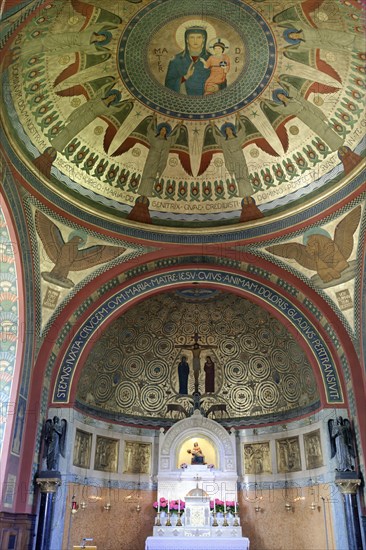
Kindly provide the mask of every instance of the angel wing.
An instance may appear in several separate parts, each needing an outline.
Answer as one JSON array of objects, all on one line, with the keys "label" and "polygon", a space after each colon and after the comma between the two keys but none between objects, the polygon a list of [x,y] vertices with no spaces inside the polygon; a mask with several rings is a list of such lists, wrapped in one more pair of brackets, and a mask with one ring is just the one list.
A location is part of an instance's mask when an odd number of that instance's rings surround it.
[{"label": "angel wing", "polygon": [[335,458],[334,457],[336,454],[336,449],[335,438],[333,435],[333,433],[334,419],[330,419],[328,422],[328,430],[330,443],[331,449],[331,458]]},{"label": "angel wing", "polygon": [[108,123],[108,127],[105,133],[103,143],[104,151],[107,153],[115,135],[133,109],[134,103],[130,100],[126,100],[121,103],[117,106],[118,110],[117,111],[115,107],[109,116],[103,116],[102,118]]},{"label": "angel wing", "polygon": [[60,230],[51,220],[40,211],[36,209],[35,218],[35,223],[37,231],[48,256],[53,263],[56,263],[59,257],[60,252],[65,243]]},{"label": "angel wing", "polygon": [[60,453],[65,459],[66,445],[67,425],[67,421],[64,419],[63,419],[61,421],[61,429],[62,431],[60,437]]},{"label": "angel wing", "polygon": [[316,26],[311,16],[311,13],[319,9],[324,0],[306,0],[296,6],[294,6],[284,10],[273,17],[273,21],[278,24],[282,26],[281,23],[292,21],[297,23],[301,22],[305,22],[313,27]]},{"label": "angel wing", "polygon": [[334,236],[334,241],[344,258],[347,260],[351,254],[354,246],[353,237],[354,233],[356,230],[360,221],[361,215],[361,206],[359,206],[347,214],[337,225],[335,229]]},{"label": "angel wing", "polygon": [[181,164],[186,173],[190,176],[193,176],[192,172],[190,160],[189,150],[188,135],[188,131],[186,126],[182,125],[178,130],[179,134],[177,139],[174,145],[171,149],[171,153],[177,153]]},{"label": "angel wing", "polygon": [[306,268],[310,270],[316,270],[316,263],[314,259],[308,252],[306,246],[299,243],[292,242],[288,243],[275,245],[266,248],[267,251],[275,255],[290,259],[294,259],[301,265]]},{"label": "angel wing", "polygon": [[43,437],[45,444],[44,443],[43,454],[43,458],[47,457],[48,446],[50,441],[52,437],[52,423],[53,423],[51,419],[47,419],[44,425],[44,432]]},{"label": "angel wing", "polygon": [[84,249],[79,250],[76,258],[73,262],[70,267],[70,271],[80,271],[94,266],[100,264],[108,262],[117,257],[121,254],[126,250],[124,247],[104,245],[97,245]]},{"label": "angel wing", "polygon": [[[342,80],[338,72],[324,60],[320,56],[320,49],[315,49],[315,56],[313,51],[301,49],[301,45],[297,48],[294,46],[287,46],[283,54],[286,58],[311,68],[332,78],[341,84]],[[315,75],[313,84],[309,86],[305,96],[306,98],[311,92],[322,93],[333,93],[339,89],[335,86],[315,81],[316,76]],[[319,73],[318,77],[321,81],[321,76]]]},{"label": "angel wing", "polygon": [[136,143],[139,143],[149,147],[149,142],[147,136],[147,131],[152,119],[152,116],[148,116],[139,123],[135,129],[130,135],[116,150],[111,156],[114,157],[121,155],[125,153],[130,149],[135,146]]},{"label": "angel wing", "polygon": [[263,112],[274,129],[277,135],[280,140],[282,145],[285,152],[288,150],[289,144],[289,139],[287,131],[285,126],[287,122],[293,118],[293,115],[285,116],[279,113],[274,110],[278,107],[274,102],[266,100],[268,101],[261,101],[260,106]]},{"label": "angel wing", "polygon": [[352,458],[356,458],[355,449],[354,450],[353,439],[354,441],[353,434],[351,424],[349,420],[347,419],[343,419],[343,426],[345,427],[344,436],[344,440],[347,447]]},{"label": "angel wing", "polygon": [[202,149],[201,160],[199,169],[198,176],[202,174],[206,171],[209,166],[212,159],[214,153],[219,150],[214,136],[212,126],[208,125],[205,130]]},{"label": "angel wing", "polygon": [[79,0],[71,0],[71,4],[74,10],[79,13],[85,17],[85,21],[83,27],[83,29],[88,26],[91,21],[94,23],[109,23],[110,25],[117,26],[122,23],[122,19],[117,15],[109,11],[95,6],[86,2]]}]

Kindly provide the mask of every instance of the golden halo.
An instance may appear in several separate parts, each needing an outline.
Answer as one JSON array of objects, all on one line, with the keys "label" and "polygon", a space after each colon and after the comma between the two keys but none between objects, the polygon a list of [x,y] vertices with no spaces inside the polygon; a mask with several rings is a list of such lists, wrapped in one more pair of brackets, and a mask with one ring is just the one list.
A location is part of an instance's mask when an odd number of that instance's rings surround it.
[{"label": "golden halo", "polygon": [[185,22],[178,27],[176,31],[175,38],[177,43],[181,50],[185,50],[185,41],[184,37],[186,29],[194,26],[198,26],[202,27],[206,30],[207,34],[207,45],[217,35],[217,31],[215,29],[212,24],[208,23],[207,21],[191,19]]}]

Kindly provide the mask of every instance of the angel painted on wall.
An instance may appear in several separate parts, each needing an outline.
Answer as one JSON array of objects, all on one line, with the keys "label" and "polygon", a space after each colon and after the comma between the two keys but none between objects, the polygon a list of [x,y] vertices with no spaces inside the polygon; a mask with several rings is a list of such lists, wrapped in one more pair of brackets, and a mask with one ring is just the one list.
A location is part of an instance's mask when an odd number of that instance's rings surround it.
[{"label": "angel painted on wall", "polygon": [[307,269],[316,271],[318,275],[324,283],[327,283],[340,278],[342,274],[349,266],[348,260],[353,250],[353,236],[358,226],[361,215],[361,206],[358,206],[344,217],[336,226],[333,239],[322,229],[314,230],[310,236],[304,235],[304,244],[292,242],[270,246],[266,250],[275,255],[296,260],[299,264]]},{"label": "angel painted on wall", "polygon": [[45,176],[49,178],[52,165],[58,153],[62,152],[68,143],[80,132],[98,117],[117,117],[121,125],[128,116],[133,108],[133,101],[127,100],[120,103],[121,93],[110,86],[102,88],[92,97],[87,97],[88,100],[72,111],[66,120],[64,125],[56,135],[51,140],[51,147],[47,148],[44,153],[35,159],[34,163]]},{"label": "angel painted on wall", "polygon": [[157,123],[157,117],[155,113],[152,117],[148,117],[139,124],[134,131],[116,151],[112,156],[117,156],[126,152],[137,143],[141,143],[150,149],[149,150],[144,166],[138,191],[141,196],[151,196],[153,191],[155,181],[163,174],[167,164],[169,153],[177,153],[183,167],[188,174],[192,175],[191,171],[188,148],[188,135],[186,127],[180,122],[172,129],[169,123],[165,122]]},{"label": "angel painted on wall", "polygon": [[297,117],[327,144],[332,151],[338,150],[343,144],[343,138],[332,129],[324,112],[318,107],[306,99],[300,90],[296,88],[292,83],[279,80],[281,87],[275,90],[272,95],[274,101],[264,100],[261,103],[261,107],[266,115],[269,110],[287,117]]},{"label": "angel painted on wall", "polygon": [[35,222],[37,230],[48,256],[55,265],[50,272],[42,272],[43,279],[58,286],[65,288],[73,288],[74,282],[68,278],[69,271],[81,271],[112,260],[124,252],[125,248],[117,246],[100,245],[96,245],[86,248],[79,248],[85,245],[85,238],[76,232],[71,232],[68,241],[65,242],[59,228],[46,216],[37,209],[35,217]]},{"label": "angel painted on wall", "polygon": [[231,177],[235,177],[237,183],[238,193],[239,196],[250,196],[253,192],[249,177],[249,173],[243,150],[243,145],[246,138],[246,133],[245,128],[238,114],[236,120],[236,125],[229,123],[223,124],[220,131],[215,124],[211,120],[211,126],[213,130],[214,139],[222,150],[226,167]]},{"label": "angel painted on wall", "polygon": [[355,469],[354,465],[355,453],[353,443],[353,437],[351,425],[348,419],[344,419],[340,416],[335,420],[331,418],[328,422],[328,426],[331,448],[331,459],[336,455],[337,462],[337,466],[336,470],[341,471],[352,471]]},{"label": "angel painted on wall", "polygon": [[46,461],[47,470],[58,470],[59,459],[60,455],[65,458],[67,423],[64,419],[60,420],[58,416],[54,416],[52,420],[48,419],[45,423],[44,430],[44,452],[43,457]]}]

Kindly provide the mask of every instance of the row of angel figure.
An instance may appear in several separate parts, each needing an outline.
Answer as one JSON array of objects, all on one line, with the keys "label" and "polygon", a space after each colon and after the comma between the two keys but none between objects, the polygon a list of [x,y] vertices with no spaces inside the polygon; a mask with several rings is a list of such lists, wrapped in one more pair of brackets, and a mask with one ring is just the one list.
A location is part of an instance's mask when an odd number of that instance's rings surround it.
[{"label": "row of angel figure", "polygon": [[[285,28],[283,36],[288,45],[284,54],[295,61],[309,65],[320,74],[332,77],[332,86],[298,78],[281,76],[279,82],[281,86],[272,93],[272,101],[263,99],[261,106],[268,119],[269,127],[274,127],[285,151],[288,145],[288,136],[284,125],[291,117],[297,117],[326,143],[333,152],[342,147],[344,138],[332,127],[323,111],[306,99],[312,91],[327,93],[335,91],[334,80],[342,81],[335,69],[317,55],[321,50],[349,53],[366,51],[362,29],[355,27],[354,32],[316,27],[307,2],[303,2],[294,10],[285,10],[274,17],[274,23]],[[115,88],[114,76],[104,77],[104,84],[92,96],[81,83],[75,93],[75,87],[58,92],[61,96],[78,93],[88,99],[71,113],[57,133],[50,138],[51,146],[35,162],[41,171],[48,177],[57,153],[61,153],[72,139],[99,116],[109,123],[104,136],[104,151],[108,152],[119,127],[123,126],[131,129],[130,135],[111,155],[116,156],[124,153],[137,142],[141,142],[149,148],[138,191],[140,195],[151,196],[155,179],[160,177],[166,168],[169,152],[177,152],[186,173],[192,175],[188,143],[188,130],[181,122],[174,129],[165,121],[157,124],[156,116],[146,118],[136,127],[130,115],[134,108],[134,101],[130,99],[121,102],[121,92]],[[111,55],[109,47],[113,36],[112,32],[123,21],[116,15],[103,9],[103,23],[95,24],[95,7],[86,3],[72,1],[73,8],[86,18],[82,31],[35,35],[11,52],[10,60],[36,56],[40,53],[51,55],[62,53],[91,54],[96,64],[106,61]],[[205,172],[215,151],[221,148],[227,172],[236,179],[239,196],[250,196],[253,192],[243,151],[244,144],[254,142],[269,154],[277,155],[269,137],[264,138],[260,129],[244,117],[237,117],[235,124],[227,121],[219,128],[212,123],[206,130],[198,176]],[[224,52],[225,44],[219,39],[213,44],[214,56],[207,52],[207,33],[205,29],[191,26],[185,32],[185,49],[174,57],[169,64],[165,81],[166,86],[176,91],[171,77],[175,70],[179,57],[181,73],[178,80],[184,80],[188,95],[201,95],[209,93],[206,84],[212,81],[216,86],[214,69],[218,61],[221,83],[217,91],[226,83],[226,75],[230,67],[230,60]],[[74,63],[56,78],[55,87],[74,77],[80,64]],[[200,72],[199,67],[206,72],[204,80],[200,75],[201,89],[199,93],[193,85]],[[312,26],[303,23],[304,19],[296,13],[304,14]],[[88,81],[88,90],[95,88],[96,83]],[[210,68],[208,61],[213,57],[215,62]],[[190,92],[189,83],[194,87]]]},{"label": "row of angel figure", "polygon": [[[155,181],[164,173],[171,152],[177,153],[186,172],[192,176],[189,153],[188,130],[181,120],[173,129],[167,121],[158,122],[156,114],[145,118],[113,154],[114,157],[125,153],[138,142],[143,144],[149,148],[138,189],[139,195],[152,196]],[[237,114],[235,124],[227,121],[219,128],[213,121],[206,127],[198,176],[204,173],[211,161],[214,152],[221,150],[223,155],[226,169],[237,184],[238,196],[249,196],[254,194],[243,149],[244,145],[254,141],[267,152],[276,155],[272,147],[248,118]],[[52,165],[58,153],[62,152],[72,139],[98,117],[117,117],[122,125],[133,109],[133,100],[120,101],[122,93],[114,88],[100,90],[95,96],[78,107],[71,113],[57,134],[51,138],[51,146],[33,161],[43,174],[49,177]],[[273,91],[273,101],[263,100],[260,105],[270,121],[281,116],[287,121],[289,117],[297,117],[327,144],[332,151],[341,150],[344,139],[329,123],[325,114],[321,109],[306,99],[295,85],[282,79],[281,86]],[[111,142],[112,128],[106,130],[103,148],[107,151]],[[282,132],[282,139],[287,142],[287,136]]]}]

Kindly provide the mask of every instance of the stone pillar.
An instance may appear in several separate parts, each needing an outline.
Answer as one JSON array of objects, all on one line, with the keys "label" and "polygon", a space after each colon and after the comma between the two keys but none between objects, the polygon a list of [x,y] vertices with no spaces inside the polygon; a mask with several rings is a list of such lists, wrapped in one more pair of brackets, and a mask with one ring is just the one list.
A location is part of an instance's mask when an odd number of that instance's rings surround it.
[{"label": "stone pillar", "polygon": [[347,532],[349,546],[349,550],[362,550],[362,540],[357,501],[357,490],[362,481],[356,475],[356,472],[337,472],[335,482],[342,494],[345,512]]},{"label": "stone pillar", "polygon": [[36,547],[39,550],[49,550],[52,520],[55,497],[58,488],[61,484],[61,476],[60,472],[54,471],[49,471],[45,472],[41,472],[40,477],[36,478],[36,484],[40,487],[41,495],[38,524]]}]

